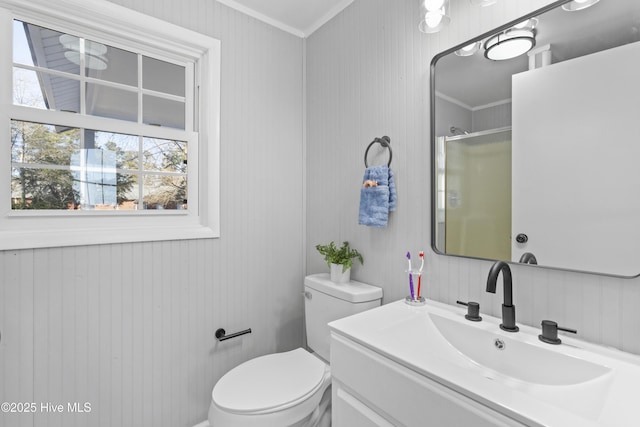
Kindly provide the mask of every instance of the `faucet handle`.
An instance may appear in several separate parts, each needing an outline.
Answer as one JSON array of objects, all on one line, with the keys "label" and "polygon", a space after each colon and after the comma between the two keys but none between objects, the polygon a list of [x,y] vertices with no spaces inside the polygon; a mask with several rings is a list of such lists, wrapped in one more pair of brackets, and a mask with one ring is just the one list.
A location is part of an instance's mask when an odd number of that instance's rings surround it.
[{"label": "faucet handle", "polygon": [[577,330],[569,328],[561,327],[554,321],[548,320],[544,320],[541,322],[542,330],[542,334],[537,337],[543,342],[556,345],[561,344],[561,340],[558,336],[558,330],[559,330],[576,334]]},{"label": "faucet handle", "polygon": [[463,305],[468,307],[466,316],[464,317],[468,320],[477,322],[482,320],[482,318],[479,314],[480,307],[478,302],[467,302],[457,301],[456,300],[457,304]]}]

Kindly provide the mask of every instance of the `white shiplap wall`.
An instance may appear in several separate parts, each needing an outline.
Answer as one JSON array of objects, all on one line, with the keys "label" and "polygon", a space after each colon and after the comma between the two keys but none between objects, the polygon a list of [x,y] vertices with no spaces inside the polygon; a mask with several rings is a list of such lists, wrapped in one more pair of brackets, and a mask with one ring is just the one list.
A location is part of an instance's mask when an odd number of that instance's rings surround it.
[{"label": "white shiplap wall", "polygon": [[[83,415],[42,413],[18,415],[0,414],[1,427],[193,426],[206,418],[213,384],[222,374],[243,361],[262,354],[292,349],[303,344],[303,307],[301,295],[303,272],[303,162],[302,131],[303,77],[302,40],[210,0],[116,0],[119,4],[217,38],[222,41],[221,192],[221,239],[121,244],[0,252],[0,402],[91,402],[91,412]],[[230,332],[251,327],[254,333],[217,345],[213,334],[219,326]]]},{"label": "white shiplap wall", "polygon": [[[452,23],[448,29],[433,35],[419,34],[418,0],[357,0],[307,40],[307,139],[308,143],[307,206],[307,273],[319,272],[326,268],[313,246],[320,242],[348,240],[364,254],[365,265],[354,269],[354,279],[384,287],[386,303],[404,297],[408,292],[404,272],[406,265],[405,253],[410,249],[414,256],[423,248],[427,256],[427,296],[453,305],[457,299],[479,301],[483,312],[499,316],[502,292],[492,296],[484,291],[490,263],[435,255],[430,249],[429,176],[429,65],[433,55],[552,2],[541,0],[501,0],[496,5],[484,8],[472,7],[467,0],[452,0]],[[577,328],[581,338],[640,354],[640,279],[624,279],[519,266],[513,266],[514,298],[519,322],[539,327],[541,319],[553,319],[566,326]],[[368,144],[375,136],[390,135],[394,154],[392,166],[398,185],[398,207],[386,229],[360,227],[357,222],[359,192],[364,166],[362,156]],[[387,158],[383,155],[378,158],[370,157],[369,164],[383,162]]]}]

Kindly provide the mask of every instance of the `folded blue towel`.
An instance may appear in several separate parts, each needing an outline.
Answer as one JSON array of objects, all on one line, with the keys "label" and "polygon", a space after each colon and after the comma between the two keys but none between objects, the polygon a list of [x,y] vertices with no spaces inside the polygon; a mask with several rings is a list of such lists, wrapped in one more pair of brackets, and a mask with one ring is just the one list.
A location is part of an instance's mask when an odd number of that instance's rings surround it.
[{"label": "folded blue towel", "polygon": [[394,175],[390,168],[386,165],[377,165],[379,166],[368,167],[365,171],[363,183],[370,180],[378,184],[375,186],[365,186],[361,189],[361,193],[359,215],[359,224],[368,226],[383,227],[387,225],[389,213],[395,210],[397,202],[397,195],[395,186]]}]

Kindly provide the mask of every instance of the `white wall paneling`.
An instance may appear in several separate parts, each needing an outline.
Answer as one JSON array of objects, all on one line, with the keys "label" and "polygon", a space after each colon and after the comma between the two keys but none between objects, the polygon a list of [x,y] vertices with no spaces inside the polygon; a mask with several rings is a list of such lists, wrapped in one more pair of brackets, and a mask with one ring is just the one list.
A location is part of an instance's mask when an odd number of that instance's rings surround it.
[{"label": "white wall paneling", "polygon": [[473,112],[472,115],[473,120],[472,131],[475,132],[500,128],[512,125],[511,124],[511,100],[484,107],[476,107]]},{"label": "white wall paneling", "polygon": [[[307,144],[308,153],[307,194],[308,200],[307,229],[308,273],[320,271],[326,268],[314,247],[318,243],[348,240],[364,254],[365,264],[354,268],[354,274],[360,280],[384,286],[386,302],[402,297],[406,292],[402,272],[406,267],[405,253],[410,249],[417,258],[417,252],[426,247],[427,241],[423,238],[429,226],[426,214],[428,210],[428,171],[424,167],[429,145],[419,143],[427,130],[425,115],[425,93],[418,88],[427,87],[428,58],[414,19],[418,11],[418,2],[356,1],[335,18],[312,35],[307,42]],[[360,188],[364,169],[363,154],[373,137],[390,136],[393,153],[392,168],[396,174],[398,193],[398,209],[390,215],[389,227],[383,229],[366,228],[357,224]],[[377,147],[369,152],[369,164],[386,163],[389,154]]]},{"label": "white wall paneling", "polygon": [[[12,252],[1,253],[0,258],[0,326],[1,339],[0,344],[0,402],[34,402],[34,320],[33,251],[24,251],[19,254]],[[33,414],[0,413],[0,421],[6,421],[6,425],[20,427],[33,426]]]},{"label": "white wall paneling", "polygon": [[[0,425],[14,427],[193,426],[206,418],[214,382],[232,367],[257,355],[292,349],[302,344],[303,216],[302,108],[303,80],[302,40],[211,0],[142,0],[116,0],[119,4],[222,40],[221,163],[221,239],[103,245],[0,252],[0,401],[33,402],[91,402],[91,413],[81,415],[36,413],[32,416],[0,414]],[[251,327],[253,334],[218,344],[213,335],[219,326],[230,332]]]}]

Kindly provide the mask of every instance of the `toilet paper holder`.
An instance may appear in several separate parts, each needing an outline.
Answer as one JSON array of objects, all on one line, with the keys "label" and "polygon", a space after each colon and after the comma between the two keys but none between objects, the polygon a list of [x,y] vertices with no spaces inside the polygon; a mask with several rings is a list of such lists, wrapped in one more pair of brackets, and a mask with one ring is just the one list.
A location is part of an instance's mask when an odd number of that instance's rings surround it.
[{"label": "toilet paper holder", "polygon": [[241,331],[227,335],[225,329],[221,328],[220,328],[215,331],[215,336],[218,341],[223,341],[244,335],[252,332],[251,328]]}]

